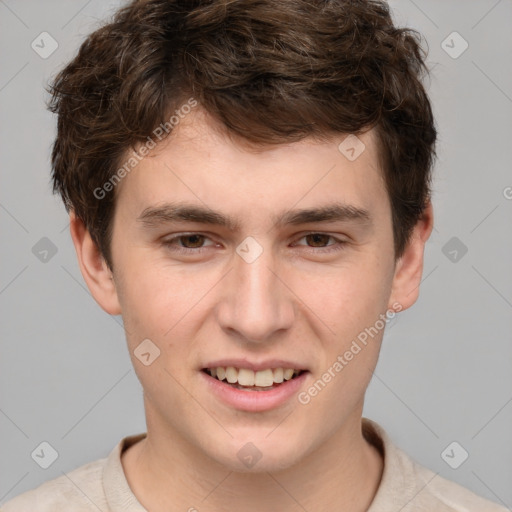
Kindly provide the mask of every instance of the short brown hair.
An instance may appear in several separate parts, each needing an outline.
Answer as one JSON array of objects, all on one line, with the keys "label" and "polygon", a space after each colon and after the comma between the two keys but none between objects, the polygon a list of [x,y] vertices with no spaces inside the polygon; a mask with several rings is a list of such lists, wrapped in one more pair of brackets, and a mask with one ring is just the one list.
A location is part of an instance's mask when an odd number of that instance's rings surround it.
[{"label": "short brown hair", "polygon": [[426,70],[425,55],[419,35],[413,30],[394,27],[386,2],[361,0],[134,0],[119,10],[110,21],[87,37],[75,58],[53,79],[49,109],[58,115],[58,132],[52,150],[53,189],[85,224],[109,266],[113,269],[110,249],[112,220],[115,207],[115,189],[99,200],[94,190],[111,180],[127,151],[148,140],[158,125],[162,126],[187,97],[192,97],[233,134],[255,144],[279,144],[332,133],[355,134],[376,127],[385,181],[391,204],[396,258],[402,254],[414,225],[421,216],[428,201],[436,135],[430,102],[421,80]]}]

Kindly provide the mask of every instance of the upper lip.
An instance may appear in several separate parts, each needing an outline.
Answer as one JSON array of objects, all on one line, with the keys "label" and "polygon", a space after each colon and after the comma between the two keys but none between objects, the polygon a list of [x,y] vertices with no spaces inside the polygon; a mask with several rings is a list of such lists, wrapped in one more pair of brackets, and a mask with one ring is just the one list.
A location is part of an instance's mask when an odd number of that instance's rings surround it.
[{"label": "upper lip", "polygon": [[250,361],[247,359],[242,358],[240,359],[220,359],[205,364],[201,369],[224,367],[230,367],[250,369],[256,372],[257,371],[269,369],[282,368],[287,369],[306,370],[306,367],[300,363],[279,359],[271,359],[258,362]]}]

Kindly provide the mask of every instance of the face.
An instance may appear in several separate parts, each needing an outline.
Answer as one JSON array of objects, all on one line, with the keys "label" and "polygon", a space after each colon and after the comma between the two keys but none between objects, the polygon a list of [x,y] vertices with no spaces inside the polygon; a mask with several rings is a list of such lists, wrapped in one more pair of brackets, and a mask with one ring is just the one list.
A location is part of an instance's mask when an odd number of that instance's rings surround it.
[{"label": "face", "polygon": [[353,162],[337,149],[344,136],[325,142],[311,140],[254,150],[223,135],[212,120],[198,109],[181,123],[173,135],[139,163],[119,186],[113,226],[112,252],[115,292],[123,318],[132,362],[143,387],[148,430],[178,441],[197,457],[205,457],[236,470],[252,470],[246,456],[262,456],[253,471],[270,471],[299,463],[348,425],[359,425],[364,394],[377,361],[387,310],[404,308],[394,286],[398,276],[394,255],[390,205],[378,160],[375,137],[372,131],[359,136],[366,148]]}]

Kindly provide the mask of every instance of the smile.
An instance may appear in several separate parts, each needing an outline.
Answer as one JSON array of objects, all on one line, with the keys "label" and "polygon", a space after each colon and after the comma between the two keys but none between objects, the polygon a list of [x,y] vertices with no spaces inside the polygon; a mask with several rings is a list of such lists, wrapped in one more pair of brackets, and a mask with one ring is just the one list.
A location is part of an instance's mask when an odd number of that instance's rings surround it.
[{"label": "smile", "polygon": [[285,381],[288,381],[300,375],[303,370],[284,368],[267,369],[256,371],[246,368],[236,368],[232,367],[223,367],[207,368],[203,370],[213,377],[220,381],[224,381],[236,388],[248,391],[264,391],[273,389]]},{"label": "smile", "polygon": [[289,403],[296,394],[304,387],[310,373],[308,370],[281,367],[256,370],[231,366],[216,366],[209,368],[203,368],[199,373],[209,393],[212,397],[231,408],[251,412],[262,412],[271,410]]}]

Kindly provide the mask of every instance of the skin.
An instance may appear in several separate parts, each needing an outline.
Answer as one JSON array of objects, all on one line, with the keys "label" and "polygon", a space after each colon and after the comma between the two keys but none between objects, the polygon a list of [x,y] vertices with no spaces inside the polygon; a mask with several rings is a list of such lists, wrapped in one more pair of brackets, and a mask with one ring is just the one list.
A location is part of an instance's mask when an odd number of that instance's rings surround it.
[{"label": "skin", "polygon": [[[364,438],[360,429],[364,395],[377,362],[383,329],[306,406],[294,397],[278,408],[262,412],[240,411],[221,402],[207,387],[198,371],[206,362],[225,357],[244,357],[254,362],[275,358],[297,361],[310,371],[300,391],[307,390],[346,351],[360,332],[373,325],[387,309],[407,309],[416,301],[422,272],[424,247],[433,226],[431,205],[417,224],[402,257],[395,260],[390,206],[372,130],[360,136],[367,149],[352,163],[337,148],[344,134],[322,142],[311,139],[258,149],[227,135],[216,122],[198,108],[186,117],[176,130],[118,185],[112,244],[113,273],[108,267],[81,221],[71,211],[71,232],[82,274],[97,303],[109,314],[123,316],[131,358],[143,388],[148,437],[125,451],[121,461],[130,486],[144,507],[153,511],[194,509],[215,512],[228,509],[248,511],[275,510],[292,511],[367,510],[378,488],[383,468],[382,456]],[[143,210],[169,201],[182,201],[206,207],[237,219],[241,230],[193,222],[167,223],[151,226],[137,220]],[[336,201],[367,211],[369,222],[346,220],[273,227],[272,217],[291,209],[320,207]],[[133,352],[146,337],[160,348],[160,356],[149,366],[142,365]],[[235,251],[248,235],[256,239],[264,252],[249,265]],[[237,458],[237,451],[251,441],[263,456],[250,470]],[[206,239],[182,238],[167,246],[164,241],[183,233],[205,235]],[[344,242],[339,251],[327,252],[339,239]],[[179,254],[174,248],[189,247],[190,254]],[[318,240],[305,236],[311,233],[326,234]]]}]

